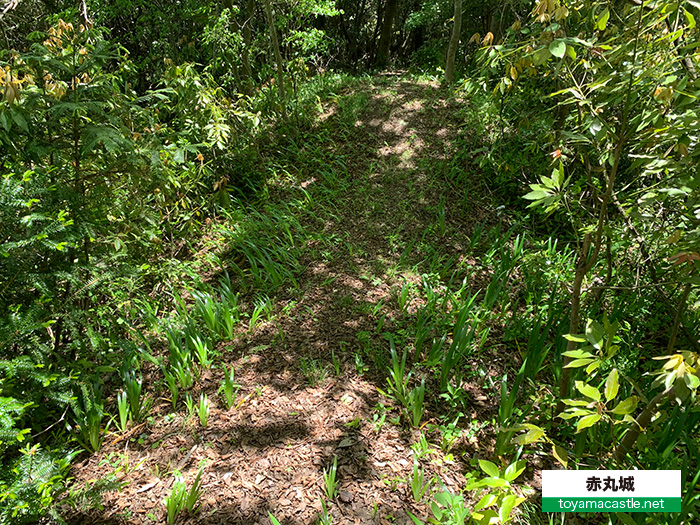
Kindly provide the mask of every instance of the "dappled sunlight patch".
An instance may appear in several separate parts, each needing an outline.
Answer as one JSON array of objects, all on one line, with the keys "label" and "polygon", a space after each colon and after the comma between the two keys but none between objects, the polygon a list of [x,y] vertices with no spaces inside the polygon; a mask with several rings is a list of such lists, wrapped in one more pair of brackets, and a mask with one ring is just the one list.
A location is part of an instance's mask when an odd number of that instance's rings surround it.
[{"label": "dappled sunlight patch", "polygon": [[327,120],[331,117],[337,114],[337,110],[335,106],[330,106],[328,109],[323,112],[317,117],[321,122],[325,122]]},{"label": "dappled sunlight patch", "polygon": [[300,187],[305,189],[316,182],[316,178],[315,177],[311,177],[311,178],[301,182]]}]

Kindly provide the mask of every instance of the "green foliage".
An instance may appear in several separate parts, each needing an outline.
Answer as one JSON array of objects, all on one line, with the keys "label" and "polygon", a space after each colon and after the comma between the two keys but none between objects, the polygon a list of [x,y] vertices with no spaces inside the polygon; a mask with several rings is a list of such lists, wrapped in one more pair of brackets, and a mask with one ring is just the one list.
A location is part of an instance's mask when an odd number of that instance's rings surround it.
[{"label": "green foliage", "polygon": [[411,493],[415,502],[419,503],[430,489],[432,480],[424,481],[424,470],[420,466],[416,458],[414,457],[412,474],[409,482],[411,490]]},{"label": "green foliage", "polygon": [[329,500],[333,500],[335,498],[337,491],[337,482],[336,478],[337,470],[337,456],[334,456],[334,460],[332,465],[328,469],[324,469],[323,474],[325,495]]},{"label": "green foliage", "polygon": [[19,456],[0,472],[0,523],[25,523],[36,522],[42,517],[49,515],[55,518],[58,514],[54,506],[56,500],[66,491],[66,480],[71,462],[80,451],[47,450],[37,444],[32,446],[28,445],[22,448]]},{"label": "green foliage", "polygon": [[524,461],[516,461],[509,464],[506,468],[501,470],[492,462],[485,460],[479,460],[480,469],[488,476],[467,485],[467,490],[482,489],[485,493],[479,500],[475,506],[471,517],[478,524],[489,524],[496,518],[501,524],[510,521],[512,510],[526,500],[513,490],[513,483],[524,471],[526,466]]},{"label": "green foliage", "polygon": [[200,423],[202,427],[206,427],[208,424],[210,409],[209,405],[208,398],[205,394],[201,394],[199,403],[198,408],[198,415]]},{"label": "green foliage", "polygon": [[429,519],[429,523],[449,525],[464,525],[471,514],[465,504],[464,497],[462,494],[453,494],[445,488],[440,492],[434,494],[434,500],[431,504],[431,508],[434,518]]},{"label": "green foliage", "polygon": [[201,482],[203,471],[203,467],[200,468],[188,491],[184,478],[177,472],[171,493],[164,499],[164,504],[166,508],[167,524],[174,524],[180,513],[186,510],[189,515],[193,515],[198,509],[199,505],[199,501],[203,493]]},{"label": "green foliage", "polygon": [[389,342],[392,361],[392,368],[389,369],[389,377],[387,378],[388,388],[386,395],[395,399],[404,407],[409,407],[408,389],[411,373],[406,371],[406,365],[407,349],[404,349],[401,360],[399,358],[395,346],[393,337],[391,337]]},{"label": "green foliage", "polygon": [[129,408],[127,394],[126,392],[122,390],[117,394],[118,412],[119,417],[118,428],[123,432],[125,432],[127,427],[128,422]]},{"label": "green foliage", "polygon": [[220,389],[223,393],[224,400],[226,408],[229,409],[235,405],[237,394],[241,386],[235,383],[235,371],[233,367],[228,370],[224,369],[224,378]]},{"label": "green foliage", "polygon": [[101,385],[95,385],[94,382],[81,382],[76,385],[76,391],[74,397],[71,398],[70,404],[73,411],[76,428],[76,438],[81,445],[88,451],[94,452],[100,449],[103,437],[102,432],[101,425],[104,414],[104,406],[102,400],[101,389]]}]

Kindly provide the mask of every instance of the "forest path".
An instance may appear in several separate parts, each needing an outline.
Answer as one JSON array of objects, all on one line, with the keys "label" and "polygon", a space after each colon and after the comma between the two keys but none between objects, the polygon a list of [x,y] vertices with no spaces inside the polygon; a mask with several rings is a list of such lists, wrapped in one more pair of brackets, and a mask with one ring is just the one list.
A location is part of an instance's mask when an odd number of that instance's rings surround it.
[{"label": "forest path", "polygon": [[[391,365],[387,333],[395,336],[399,352],[406,347],[411,361],[417,311],[424,305],[423,283],[429,281],[437,294],[459,287],[476,262],[464,255],[474,222],[491,222],[484,209],[448,184],[451,171],[469,168],[458,160],[459,102],[447,99],[437,84],[392,77],[382,77],[344,89],[324,105],[316,128],[294,144],[294,162],[278,163],[282,174],[268,185],[269,198],[259,213],[276,214],[290,227],[288,251],[300,254],[296,286],[282,287],[269,297],[268,308],[256,327],[243,327],[233,341],[218,346],[224,362],[235,367],[241,405],[226,411],[217,392],[223,373],[219,367],[204,372],[190,394],[196,401],[205,392],[212,405],[206,429],[180,405],[175,413],[167,400],[158,399],[152,419],[125,438],[105,439],[105,446],[76,469],[78,479],[94,479],[119,469],[116,477],[129,483],[121,492],[105,494],[105,511],[77,516],[74,523],[165,523],[163,498],[171,492],[175,469],[191,483],[204,460],[202,508],[196,515],[181,517],[179,523],[216,524],[268,524],[270,511],[282,524],[307,525],[317,522],[324,492],[323,471],[338,459],[339,496],[327,506],[334,523],[411,523],[407,511],[427,521],[429,496],[416,503],[410,489],[415,449],[419,450],[426,483],[433,475],[452,491],[464,488],[471,457],[488,455],[480,420],[493,418],[494,406],[479,383],[464,382],[463,389],[472,396],[471,411],[453,428],[454,442],[446,441],[448,410],[436,395],[427,394],[422,432],[398,423],[398,409],[376,389],[386,389],[387,367]],[[269,296],[263,289],[246,296],[248,315]],[[243,266],[235,250],[221,251],[220,260]],[[274,162],[277,154],[272,149],[266,162]]]}]

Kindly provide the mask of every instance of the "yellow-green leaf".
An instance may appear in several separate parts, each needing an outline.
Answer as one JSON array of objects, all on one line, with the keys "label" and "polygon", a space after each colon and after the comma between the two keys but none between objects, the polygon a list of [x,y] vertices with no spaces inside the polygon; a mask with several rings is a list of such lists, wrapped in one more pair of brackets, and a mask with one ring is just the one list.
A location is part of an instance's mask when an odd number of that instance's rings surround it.
[{"label": "yellow-green leaf", "polygon": [[526,461],[521,460],[512,463],[504,470],[504,477],[507,481],[511,482],[518,478],[526,468]]},{"label": "yellow-green leaf", "polygon": [[552,453],[555,458],[564,468],[568,468],[568,452],[562,447],[557,445],[553,445]]},{"label": "yellow-green leaf", "polygon": [[516,502],[516,494],[510,494],[503,498],[501,505],[499,509],[499,518],[502,523],[506,523],[510,516],[510,514]]},{"label": "yellow-green leaf", "polygon": [[490,506],[494,504],[498,499],[496,495],[490,493],[482,497],[473,509],[477,511]]},{"label": "yellow-green leaf", "polygon": [[608,402],[616,397],[618,393],[619,387],[618,372],[615,367],[610,373],[606,381],[605,386],[604,395],[605,393],[606,402]]},{"label": "yellow-green leaf", "polygon": [[554,56],[558,58],[563,58],[566,51],[566,43],[561,40],[555,40],[549,44],[549,49],[550,53]]},{"label": "yellow-green leaf", "polygon": [[544,434],[544,430],[538,429],[540,430],[530,430],[525,433],[518,436],[512,439],[512,444],[529,444],[541,441]]},{"label": "yellow-green leaf", "polygon": [[619,403],[616,407],[612,409],[612,413],[620,415],[624,415],[633,413],[637,407],[638,401],[637,396],[631,396],[624,400]]},{"label": "yellow-green leaf", "polygon": [[602,325],[598,322],[594,320],[589,319],[587,323],[586,330],[586,337],[593,347],[599,350],[602,346],[604,339],[605,331]]},{"label": "yellow-green leaf", "polygon": [[499,477],[500,473],[498,467],[493,463],[489,461],[485,460],[479,460],[479,464],[481,468],[484,472],[490,476],[495,477]]},{"label": "yellow-green leaf", "polygon": [[586,384],[582,381],[576,381],[575,385],[577,390],[583,395],[587,397],[596,401],[599,401],[601,397],[599,391],[595,388],[590,385]]},{"label": "yellow-green leaf", "polygon": [[601,31],[604,31],[607,25],[610,15],[609,9],[606,8],[602,13],[598,16],[596,24],[597,29]]},{"label": "yellow-green leaf", "polygon": [[595,360],[591,358],[587,358],[585,359],[576,359],[572,361],[563,368],[576,368],[585,366],[589,364]]},{"label": "yellow-green leaf", "polygon": [[550,195],[547,191],[541,190],[535,190],[525,195],[523,198],[529,200],[539,200],[545,198]]},{"label": "yellow-green leaf", "polygon": [[601,419],[601,415],[594,413],[596,414],[589,415],[581,418],[577,423],[577,433],[578,433],[585,429],[594,425]]},{"label": "yellow-green leaf", "polygon": [[[568,357],[577,358],[585,358],[594,357],[594,355],[588,352],[581,350],[575,350],[571,351],[567,351],[561,354]],[[576,339],[569,339],[571,340],[581,342],[585,342],[585,337],[582,337],[580,340]],[[573,336],[563,336],[568,339]],[[574,336],[577,337],[579,336]]]},{"label": "yellow-green leaf", "polygon": [[590,364],[586,369],[586,374],[591,375],[593,371],[600,367],[601,363],[601,361],[600,360],[596,360]]},{"label": "yellow-green leaf", "polygon": [[562,402],[568,406],[587,406],[589,403],[589,401],[570,399],[563,399]]},{"label": "yellow-green leaf", "polygon": [[684,380],[686,385],[689,389],[694,390],[700,387],[700,378],[693,374],[687,374],[684,376]]}]

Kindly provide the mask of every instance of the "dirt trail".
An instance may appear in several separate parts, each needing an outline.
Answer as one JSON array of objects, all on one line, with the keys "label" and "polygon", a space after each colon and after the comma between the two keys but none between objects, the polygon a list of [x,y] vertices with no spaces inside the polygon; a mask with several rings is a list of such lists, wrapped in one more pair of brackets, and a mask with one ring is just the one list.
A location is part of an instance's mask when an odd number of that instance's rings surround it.
[{"label": "dirt trail", "polygon": [[[385,376],[373,359],[372,349],[388,345],[376,329],[379,322],[385,332],[401,326],[403,314],[396,301],[396,289],[404,282],[419,282],[418,274],[403,268],[419,267],[432,255],[424,250],[427,245],[439,246],[438,256],[459,265],[465,236],[436,231],[441,202],[450,231],[468,230],[468,223],[485,219],[481,210],[472,206],[468,215],[432,170],[453,157],[459,123],[453,103],[446,102],[437,85],[398,79],[338,97],[338,103],[328,106],[318,126],[335,129],[336,121],[356,114],[354,125],[334,131],[333,154],[344,159],[348,176],[335,182],[336,206],[323,225],[312,225],[331,240],[317,252],[327,256],[306,261],[297,295],[277,298],[274,320],[242,335],[222,349],[227,362],[235,366],[241,406],[225,411],[216,392],[223,374],[217,369],[204,374],[191,396],[207,393],[212,404],[208,427],[203,429],[198,422],[183,422],[184,407],[173,417],[164,417],[173,411],[168,402],[157,401],[151,422],[131,432],[128,438],[108,437],[102,450],[74,468],[78,480],[95,479],[119,468],[118,478],[129,483],[121,492],[104,495],[105,511],[75,516],[73,523],[165,523],[163,500],[173,487],[173,470],[180,471],[190,484],[201,462],[206,459],[201,510],[194,516],[182,516],[178,523],[209,524],[267,524],[269,511],[283,524],[308,525],[317,521],[324,489],[322,471],[338,459],[339,496],[328,507],[335,524],[411,523],[406,511],[426,520],[428,497],[416,504],[407,483],[413,468],[412,444],[418,436],[388,421],[398,412],[376,410],[378,403],[391,404],[376,391],[385,387]],[[472,454],[447,456],[436,443],[422,461],[427,478],[436,474],[449,489],[462,489],[467,462],[477,450],[476,437],[463,439],[461,451],[472,449]],[[294,184],[320,195],[328,181],[309,173]],[[426,419],[432,424],[440,399],[429,399]],[[473,386],[477,410],[488,411],[478,386]],[[364,356],[367,369],[359,375],[355,355]]]}]

